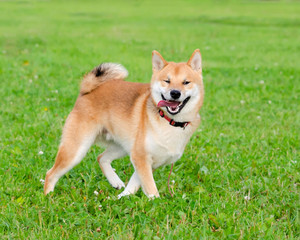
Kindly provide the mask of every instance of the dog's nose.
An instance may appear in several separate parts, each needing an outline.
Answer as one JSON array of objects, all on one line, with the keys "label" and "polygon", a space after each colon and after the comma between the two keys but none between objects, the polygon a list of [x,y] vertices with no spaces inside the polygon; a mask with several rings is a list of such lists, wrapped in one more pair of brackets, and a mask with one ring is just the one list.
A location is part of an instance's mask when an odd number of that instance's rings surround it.
[{"label": "dog's nose", "polygon": [[170,93],[170,94],[173,99],[177,99],[181,96],[181,92],[177,90],[172,90]]}]

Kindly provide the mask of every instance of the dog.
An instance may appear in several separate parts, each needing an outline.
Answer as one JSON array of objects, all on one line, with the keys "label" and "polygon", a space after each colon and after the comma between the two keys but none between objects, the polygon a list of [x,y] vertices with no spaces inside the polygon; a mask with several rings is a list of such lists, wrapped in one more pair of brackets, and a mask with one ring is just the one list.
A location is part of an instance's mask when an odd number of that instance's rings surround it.
[{"label": "dog", "polygon": [[[200,52],[197,48],[187,62],[176,63],[166,61],[157,50],[152,52],[152,68],[153,72],[150,84],[127,82],[123,80],[129,75],[127,71],[121,64],[109,63],[103,63],[84,76],[80,89],[80,93],[73,109],[67,118],[63,131],[61,141],[54,165],[46,174],[44,189],[45,195],[54,190],[55,185],[60,178],[76,165],[80,163],[90,147],[95,143],[99,143],[107,149],[97,157],[101,169],[110,184],[117,189],[125,188],[117,198],[136,193],[140,186],[147,197],[151,198],[160,197],[153,176],[153,171],[160,166],[171,164],[180,159],[189,140],[200,123],[199,111],[203,104],[204,90],[202,75],[202,61]],[[119,177],[111,166],[111,162],[128,154],[135,170],[126,187],[124,183]]]}]

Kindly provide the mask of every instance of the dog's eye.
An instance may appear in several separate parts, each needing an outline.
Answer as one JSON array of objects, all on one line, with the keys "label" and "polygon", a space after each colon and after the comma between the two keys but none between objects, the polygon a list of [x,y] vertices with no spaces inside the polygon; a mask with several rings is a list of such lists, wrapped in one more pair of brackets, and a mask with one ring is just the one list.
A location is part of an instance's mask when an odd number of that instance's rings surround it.
[{"label": "dog's eye", "polygon": [[186,80],[183,82],[183,85],[188,85],[190,82]]},{"label": "dog's eye", "polygon": [[164,82],[168,83],[169,84],[170,84],[170,80],[164,80]]}]

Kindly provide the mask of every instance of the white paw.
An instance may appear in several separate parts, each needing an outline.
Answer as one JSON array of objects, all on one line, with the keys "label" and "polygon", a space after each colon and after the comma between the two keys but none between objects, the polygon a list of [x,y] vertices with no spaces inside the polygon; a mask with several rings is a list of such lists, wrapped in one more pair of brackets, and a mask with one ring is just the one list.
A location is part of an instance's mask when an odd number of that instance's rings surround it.
[{"label": "white paw", "polygon": [[44,195],[50,194],[49,193],[54,191],[54,187],[48,187],[48,188],[44,190]]},{"label": "white paw", "polygon": [[129,191],[125,190],[123,192],[118,195],[118,199],[122,198],[123,197],[131,194]]},{"label": "white paw", "polygon": [[111,185],[113,187],[117,189],[121,189],[123,186],[125,189],[125,185],[123,181],[118,178],[113,178],[115,179],[110,179],[109,182]]},{"label": "white paw", "polygon": [[149,194],[148,196],[149,200],[154,200],[155,198],[159,198],[159,194],[154,195],[156,194]]}]

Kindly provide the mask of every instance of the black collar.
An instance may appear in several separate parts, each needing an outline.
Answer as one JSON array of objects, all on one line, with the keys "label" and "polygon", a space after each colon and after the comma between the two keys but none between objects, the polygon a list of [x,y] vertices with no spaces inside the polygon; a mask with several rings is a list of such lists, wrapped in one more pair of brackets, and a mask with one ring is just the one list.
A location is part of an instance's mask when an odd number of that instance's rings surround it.
[{"label": "black collar", "polygon": [[170,125],[176,127],[180,127],[184,129],[185,129],[185,127],[189,124],[191,123],[189,122],[177,122],[172,119],[171,119],[166,115],[164,113],[160,108],[159,110],[159,115],[163,118],[164,118],[168,121]]}]

